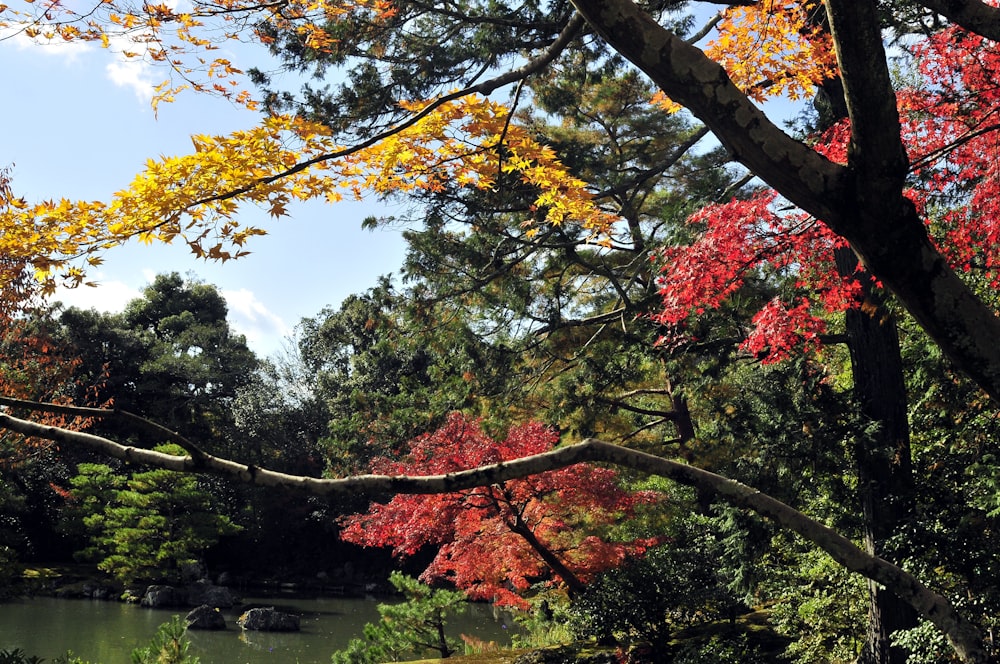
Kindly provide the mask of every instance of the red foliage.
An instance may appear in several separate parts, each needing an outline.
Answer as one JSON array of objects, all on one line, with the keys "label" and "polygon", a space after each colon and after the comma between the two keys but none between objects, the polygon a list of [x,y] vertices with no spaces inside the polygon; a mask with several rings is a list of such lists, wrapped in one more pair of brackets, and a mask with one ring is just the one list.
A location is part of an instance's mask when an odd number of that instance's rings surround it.
[{"label": "red foliage", "polygon": [[[74,374],[81,361],[51,336],[44,326],[25,318],[10,318],[0,315],[0,395],[19,399],[60,403],[71,403],[76,389]],[[5,465],[16,466],[42,449],[57,446],[49,439],[11,437],[6,456],[0,462]],[[56,413],[37,413],[33,415],[39,423],[65,428],[79,429],[87,426],[91,419]]]},{"label": "red foliage", "polygon": [[855,304],[861,286],[856,279],[839,277],[834,267],[834,249],[844,244],[823,225],[798,212],[778,211],[775,192],[765,190],[746,200],[734,199],[728,203],[708,206],[689,219],[690,224],[703,227],[701,237],[689,246],[664,248],[654,259],[663,262],[658,283],[665,307],[652,318],[669,329],[665,337],[683,335],[686,321],[691,317],[719,307],[744,284],[748,276],[766,270],[796,274],[796,294],[789,299],[796,303],[791,306],[773,299],[753,318],[754,327],[741,347],[762,358],[764,362],[775,362],[786,358],[792,349],[803,344],[816,345],[827,324],[816,312],[817,308],[828,312],[841,311]]},{"label": "red foliage", "polygon": [[909,147],[915,183],[911,195],[920,208],[933,213],[932,230],[942,251],[959,270],[981,270],[993,286],[1000,285],[1000,139],[1000,51],[993,42],[954,27],[935,34],[915,46],[914,53],[924,85],[916,89],[904,90],[899,95],[901,114],[905,120],[903,135]]},{"label": "red foliage", "polygon": [[[580,579],[586,581],[597,573],[621,564],[627,556],[640,554],[655,541],[608,542],[593,534],[634,513],[636,506],[660,499],[654,491],[627,492],[620,488],[615,471],[581,464],[491,486],[440,495],[398,495],[386,504],[372,503],[367,513],[343,518],[342,539],[364,546],[391,546],[395,556],[408,556],[425,546],[438,546],[438,554],[420,578],[426,582],[447,580],[476,599],[492,599],[501,604],[524,606],[524,600],[518,595],[539,579],[557,580],[524,534],[525,530],[556,556]],[[477,421],[470,421],[460,414],[452,414],[441,429],[411,441],[409,455],[402,462],[381,458],[372,463],[372,472],[391,475],[423,475],[440,474],[519,458],[553,449],[559,435],[539,423],[531,423],[512,428],[504,440],[497,442],[484,433]]]},{"label": "red foliage", "polygon": [[[928,221],[931,233],[943,254],[960,270],[981,272],[992,286],[1000,286],[1000,51],[992,42],[953,27],[930,36],[912,47],[915,86],[897,93],[903,136],[912,164],[908,195]],[[659,285],[664,309],[654,318],[669,329],[664,338],[683,337],[688,319],[720,306],[744,284],[749,275],[794,277],[779,299],[771,300],[755,315],[742,348],[769,362],[782,360],[798,349],[816,348],[829,314],[860,305],[858,280],[837,276],[832,251],[843,242],[818,222],[780,202],[773,191],[761,191],[748,200],[737,200],[703,209],[688,221],[703,229],[700,238],[689,246],[667,248],[654,258],[663,262]],[[837,163],[847,163],[851,133],[850,123],[844,120],[827,129],[815,142],[815,150]]]}]

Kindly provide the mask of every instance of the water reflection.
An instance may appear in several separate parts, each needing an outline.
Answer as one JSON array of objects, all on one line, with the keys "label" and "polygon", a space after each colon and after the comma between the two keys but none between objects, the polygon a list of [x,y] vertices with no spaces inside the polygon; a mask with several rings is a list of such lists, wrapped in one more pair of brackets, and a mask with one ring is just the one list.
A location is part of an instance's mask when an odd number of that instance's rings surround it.
[{"label": "water reflection", "polygon": [[[346,646],[350,639],[360,636],[364,624],[378,619],[375,599],[326,598],[290,600],[283,598],[246,598],[243,604],[224,612],[228,630],[221,632],[189,632],[193,653],[205,664],[239,664],[328,662],[331,653]],[[0,604],[0,649],[21,648],[27,653],[51,660],[69,650],[93,664],[116,664],[129,662],[132,648],[147,644],[159,625],[175,614],[185,615],[186,610],[154,610],[114,602],[33,598]],[[449,625],[449,634],[457,638],[461,632],[482,640],[509,644],[509,616],[487,605],[472,605],[469,611]],[[236,625],[237,616],[251,606],[274,606],[277,610],[300,614],[302,632],[288,633],[243,632]]]}]

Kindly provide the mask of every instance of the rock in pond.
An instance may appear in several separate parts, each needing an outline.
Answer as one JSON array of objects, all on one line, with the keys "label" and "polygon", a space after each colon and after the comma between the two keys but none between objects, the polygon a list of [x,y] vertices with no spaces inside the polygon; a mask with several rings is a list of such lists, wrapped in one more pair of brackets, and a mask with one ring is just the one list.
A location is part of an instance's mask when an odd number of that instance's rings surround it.
[{"label": "rock in pond", "polygon": [[216,586],[204,579],[193,584],[188,590],[188,603],[195,606],[206,605],[216,608],[231,608],[236,602],[236,598],[230,589],[224,587]]},{"label": "rock in pond", "polygon": [[243,630],[260,631],[300,631],[300,620],[299,616],[276,611],[273,607],[252,608],[238,618],[237,623]]},{"label": "rock in pond", "polygon": [[226,630],[226,625],[225,620],[219,609],[208,605],[202,605],[197,607],[188,613],[185,619],[187,628],[194,630]]},{"label": "rock in pond", "polygon": [[186,594],[171,586],[161,585],[153,585],[148,586],[141,600],[141,605],[145,607],[154,608],[181,606],[186,605]]}]

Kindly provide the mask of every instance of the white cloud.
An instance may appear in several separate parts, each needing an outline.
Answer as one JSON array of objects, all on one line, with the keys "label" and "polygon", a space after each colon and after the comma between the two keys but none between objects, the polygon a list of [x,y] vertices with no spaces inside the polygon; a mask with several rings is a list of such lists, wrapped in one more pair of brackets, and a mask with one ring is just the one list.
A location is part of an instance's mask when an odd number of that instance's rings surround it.
[{"label": "white cloud", "polygon": [[132,89],[140,101],[146,103],[152,99],[156,82],[153,77],[152,67],[141,59],[137,58],[125,58],[119,55],[116,60],[106,65],[106,71],[109,78],[115,85]]},{"label": "white cloud", "polygon": [[[265,356],[278,352],[293,331],[282,318],[274,313],[248,289],[221,291],[228,305],[230,324],[235,331],[246,336],[248,345],[260,355]],[[101,312],[114,313],[123,311],[128,302],[142,296],[142,289],[131,287],[120,281],[100,282],[100,275],[95,275],[99,285],[95,287],[82,286],[74,289],[59,287],[51,298],[51,302],[61,302],[67,307],[75,307],[83,309],[96,309]]]},{"label": "white cloud", "polygon": [[[113,60],[105,66],[106,75],[116,86],[131,88],[141,102],[148,103],[152,98],[155,86],[159,81],[155,79],[153,65],[144,57],[148,49],[141,36],[111,36],[105,53]],[[84,53],[97,52],[98,46],[92,42],[77,40],[66,41],[57,35],[47,39],[43,36],[29,37],[24,33],[24,27],[15,24],[0,28],[0,43],[10,43],[20,50],[32,49],[34,53],[61,58],[65,64],[76,64]],[[136,53],[131,57],[126,57],[125,52]],[[46,26],[40,25],[39,29],[44,31]]]},{"label": "white cloud", "polygon": [[[149,47],[143,40],[143,35],[116,35],[110,37],[108,51],[114,59],[104,67],[109,78],[116,86],[130,88],[134,91],[139,100],[147,104],[152,98],[155,86],[160,82],[154,79],[154,67],[146,57],[149,51]],[[134,54],[126,57],[125,53]]]},{"label": "white cloud", "polygon": [[68,307],[75,307],[83,309],[96,309],[101,312],[114,313],[122,311],[128,302],[141,296],[141,290],[129,286],[120,281],[99,282],[99,274],[96,279],[99,285],[94,287],[82,286],[71,289],[59,287],[51,298],[53,302],[61,302]]},{"label": "white cloud", "polygon": [[[95,49],[93,44],[83,41],[67,41],[57,36],[48,39],[40,35],[33,38],[26,35],[24,30],[26,26],[12,23],[10,25],[0,28],[0,43],[7,43],[12,44],[19,50],[33,49],[38,53],[42,55],[62,58],[67,63],[75,63],[83,53],[91,52]],[[44,30],[44,26],[39,27]]]},{"label": "white cloud", "polygon": [[246,336],[248,345],[261,355],[269,355],[278,351],[286,338],[291,334],[292,330],[281,317],[270,311],[264,303],[260,301],[252,291],[245,289],[223,290],[222,293],[228,303],[230,323],[236,331]]}]

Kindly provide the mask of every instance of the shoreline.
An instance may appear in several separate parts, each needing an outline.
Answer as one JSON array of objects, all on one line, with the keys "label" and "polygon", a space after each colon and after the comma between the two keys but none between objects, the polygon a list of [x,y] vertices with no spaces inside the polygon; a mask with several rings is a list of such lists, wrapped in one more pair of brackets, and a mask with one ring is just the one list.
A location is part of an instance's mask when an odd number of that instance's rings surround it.
[{"label": "shoreline", "polygon": [[392,598],[394,594],[389,584],[370,581],[289,576],[284,578],[256,578],[223,572],[214,579],[194,579],[181,582],[152,581],[126,585],[105,574],[93,566],[74,564],[27,565],[0,596],[0,601],[22,597],[40,596],[67,599],[85,599],[137,603],[149,586],[168,586],[181,590],[204,586],[227,589],[236,597],[305,599],[326,598]]}]

